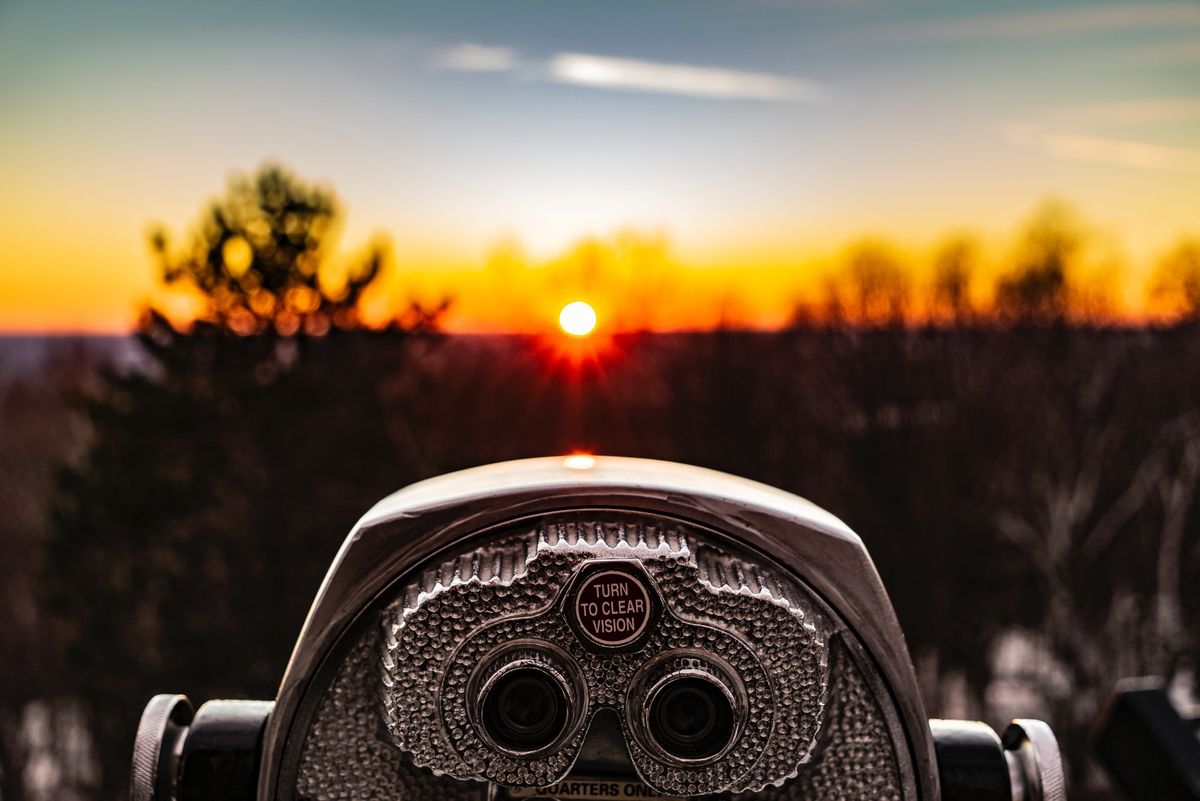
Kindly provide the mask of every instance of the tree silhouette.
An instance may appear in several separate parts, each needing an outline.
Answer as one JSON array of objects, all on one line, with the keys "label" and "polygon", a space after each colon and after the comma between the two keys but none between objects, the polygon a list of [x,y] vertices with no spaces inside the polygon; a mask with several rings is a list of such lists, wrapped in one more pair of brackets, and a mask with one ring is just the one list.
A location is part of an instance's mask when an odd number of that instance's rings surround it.
[{"label": "tree silhouette", "polygon": [[1072,261],[1079,247],[1081,235],[1072,213],[1060,202],[1048,202],[1037,210],[1027,226],[1015,269],[997,281],[995,302],[996,312],[1002,319],[1025,324],[1047,324],[1063,321],[1070,307],[1069,273]]},{"label": "tree silhouette", "polygon": [[267,165],[253,177],[237,176],[231,181],[225,196],[208,207],[186,248],[173,253],[167,233],[159,227],[150,237],[165,286],[197,294],[202,302],[198,320],[229,328],[240,334],[260,333],[272,327],[285,336],[303,328],[307,333],[323,333],[333,326],[349,330],[360,325],[359,300],[379,275],[383,257],[381,245],[373,245],[367,257],[348,269],[338,269],[330,258],[331,242],[337,218],[335,197],[321,187],[305,184],[277,165]]},{"label": "tree silhouette", "polygon": [[[48,527],[48,515],[57,467],[77,455],[85,439],[85,427],[73,400],[89,383],[103,357],[83,341],[63,338],[36,372],[23,377],[0,355],[0,501],[0,608],[0,753],[0,800],[17,801],[25,798],[26,765],[49,752],[63,762],[59,775],[64,784],[86,785],[90,763],[70,747],[72,672],[62,659],[56,627],[40,601],[39,574],[29,566],[37,564]],[[42,742],[35,744],[28,737],[31,703],[36,701],[46,713],[41,724]]]},{"label": "tree silhouette", "polygon": [[52,534],[46,548],[47,584],[71,665],[71,689],[85,700],[103,771],[100,798],[122,797],[138,711],[154,692],[183,689],[199,701],[218,696],[271,697],[316,587],[341,538],[365,508],[387,492],[419,477],[414,457],[388,437],[400,414],[384,405],[388,383],[407,369],[409,334],[435,325],[439,310],[416,307],[380,331],[361,328],[360,301],[377,280],[382,256],[377,248],[366,261],[340,273],[330,258],[337,207],[331,194],[303,183],[276,166],[234,180],[227,195],[206,210],[188,246],[173,252],[162,232],[152,237],[164,284],[199,299],[200,315],[185,326],[150,308],[137,331],[146,366],[130,373],[108,372],[85,406],[93,445],[60,479]]},{"label": "tree silhouette", "polygon": [[885,243],[875,240],[864,240],[852,246],[839,274],[827,284],[827,313],[834,321],[847,319],[866,326],[903,325],[910,312],[910,283],[900,261]]},{"label": "tree silhouette", "polygon": [[1186,240],[1181,242],[1162,259],[1151,280],[1150,289],[1151,297],[1180,319],[1191,322],[1200,322],[1200,240]]},{"label": "tree silhouette", "polygon": [[935,318],[960,325],[971,321],[975,313],[971,296],[973,273],[977,256],[977,247],[970,238],[959,236],[946,241],[936,253],[934,268],[934,277],[932,290],[933,314]]}]

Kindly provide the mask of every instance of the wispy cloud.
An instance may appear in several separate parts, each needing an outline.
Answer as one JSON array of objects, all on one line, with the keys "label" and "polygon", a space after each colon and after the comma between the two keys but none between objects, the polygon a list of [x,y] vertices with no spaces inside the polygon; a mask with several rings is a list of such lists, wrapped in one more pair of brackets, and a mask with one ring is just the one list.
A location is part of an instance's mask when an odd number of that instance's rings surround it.
[{"label": "wispy cloud", "polygon": [[882,38],[925,41],[939,41],[1009,39],[1129,30],[1174,29],[1181,27],[1200,27],[1200,3],[1124,3],[1118,4],[1052,9],[1015,13],[966,16],[892,25],[880,32]]},{"label": "wispy cloud", "polygon": [[469,43],[463,43],[442,50],[435,57],[434,64],[437,68],[474,72],[517,73],[527,79],[598,89],[645,92],[709,99],[775,102],[817,102],[826,95],[827,87],[818,81],[771,73],[735,70],[720,67],[660,62],[592,54],[564,52],[543,60],[521,58],[517,52],[509,48]]},{"label": "wispy cloud", "polygon": [[1006,132],[1008,139],[1018,145],[1035,149],[1053,157],[1065,160],[1098,163],[1114,166],[1163,171],[1194,173],[1200,174],[1200,149],[1166,146],[1153,143],[1062,132],[1048,131],[1030,125],[1011,125]]},{"label": "wispy cloud", "polygon": [[517,53],[511,48],[500,46],[491,46],[474,43],[462,43],[441,50],[437,55],[434,63],[438,68],[474,72],[506,72],[515,69],[519,63]]},{"label": "wispy cloud", "polygon": [[812,102],[822,99],[825,90],[822,85],[814,81],[767,73],[741,71],[712,67],[657,62],[575,53],[563,53],[554,57],[548,64],[549,73],[556,82],[598,88],[652,92],[705,98],[797,102]]}]

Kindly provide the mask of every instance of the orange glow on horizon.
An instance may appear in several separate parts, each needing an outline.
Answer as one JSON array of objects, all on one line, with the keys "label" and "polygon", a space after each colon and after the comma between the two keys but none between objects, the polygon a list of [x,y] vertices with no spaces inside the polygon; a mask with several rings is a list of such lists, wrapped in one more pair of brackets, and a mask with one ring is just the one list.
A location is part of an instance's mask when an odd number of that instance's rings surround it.
[{"label": "orange glow on horizon", "polygon": [[[393,254],[379,281],[362,297],[362,318],[371,328],[385,325],[414,301],[433,307],[446,297],[452,302],[438,323],[449,333],[542,335],[558,352],[574,352],[576,360],[588,358],[581,352],[608,352],[614,335],[644,332],[708,331],[720,327],[774,331],[788,326],[801,310],[817,318],[832,286],[847,290],[848,267],[857,248],[874,242],[891,257],[909,288],[910,321],[942,320],[932,305],[934,273],[942,240],[920,245],[884,239],[820,246],[789,255],[782,247],[743,256],[723,253],[707,264],[682,263],[661,234],[624,230],[605,238],[585,237],[553,259],[532,259],[519,252],[489,252],[478,267],[466,259],[450,263],[412,254]],[[195,313],[195,299],[155,285],[155,271],[141,244],[133,238],[122,251],[105,255],[84,253],[81,245],[73,245],[66,257],[30,248],[29,268],[0,275],[0,333],[126,334],[134,329],[140,310],[149,303],[184,325]],[[1100,319],[1118,324],[1167,323],[1178,314],[1170,299],[1148,292],[1160,260],[1133,261],[1098,237],[1099,244],[1072,264],[1072,280],[1084,292],[1107,301]],[[969,292],[974,306],[986,317],[998,277],[1012,269],[1020,234],[978,239]],[[334,260],[354,255],[337,253]]]},{"label": "orange glow on horizon", "polygon": [[[530,268],[517,275],[497,276],[478,270],[395,270],[362,300],[363,319],[369,327],[384,326],[414,300],[432,306],[447,296],[452,302],[440,322],[443,331],[466,334],[552,334],[562,347],[588,344],[601,349],[600,340],[619,333],[704,331],[724,327],[755,330],[778,330],[789,325],[798,309],[820,307],[838,262],[834,256],[792,267],[675,268],[658,276],[651,287],[641,288],[602,276],[587,287],[589,315],[582,306],[562,305],[559,276],[543,268]],[[100,285],[85,276],[72,285],[61,272],[53,282],[44,284],[31,280],[0,294],[0,334],[126,334],[134,330],[140,311],[149,303],[183,325],[196,313],[196,299],[150,286],[144,278],[130,286]],[[1168,322],[1175,316],[1169,303],[1148,293],[1150,270],[1131,275],[1101,276],[1094,282],[1081,275],[1082,289],[1105,294],[1112,300],[1104,317],[1114,323],[1131,324]],[[997,269],[981,270],[975,295],[978,306],[986,312]],[[915,285],[911,300],[914,320],[929,318],[926,291]],[[598,308],[606,310],[600,337]]]}]

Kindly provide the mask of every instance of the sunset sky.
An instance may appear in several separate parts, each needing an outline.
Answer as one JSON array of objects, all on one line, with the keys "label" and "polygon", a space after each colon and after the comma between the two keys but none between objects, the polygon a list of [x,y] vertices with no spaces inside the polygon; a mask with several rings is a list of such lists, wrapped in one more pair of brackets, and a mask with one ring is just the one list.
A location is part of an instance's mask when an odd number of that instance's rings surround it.
[{"label": "sunset sky", "polygon": [[[919,260],[948,232],[970,230],[999,255],[1038,202],[1053,196],[1071,202],[1109,260],[1126,265],[1126,304],[1137,309],[1141,282],[1163,252],[1184,235],[1200,236],[1200,3],[1111,3],[720,0],[645,3],[551,0],[413,3],[63,2],[8,0],[0,5],[0,331],[124,331],[155,288],[145,233],[157,221],[182,234],[231,175],[273,160],[336,191],[347,213],[341,242],[349,251],[382,233],[395,253],[391,295],[451,293],[458,298],[450,326],[468,330],[514,330],[554,316],[560,304],[594,288],[620,306],[622,292],[552,280],[524,265],[546,265],[588,235],[619,244],[621,231],[639,230],[689,288],[670,294],[660,326],[689,325],[689,303],[722,295],[750,322],[771,324],[856,236],[880,235]],[[499,308],[497,282],[526,302]],[[522,266],[514,272],[483,271],[507,257]]]}]

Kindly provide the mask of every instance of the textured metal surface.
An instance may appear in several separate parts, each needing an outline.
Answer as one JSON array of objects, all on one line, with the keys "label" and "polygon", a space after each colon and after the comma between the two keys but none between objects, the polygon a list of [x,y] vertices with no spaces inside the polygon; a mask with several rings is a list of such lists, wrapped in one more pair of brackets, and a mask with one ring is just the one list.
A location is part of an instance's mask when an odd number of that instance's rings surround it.
[{"label": "textured metal surface", "polygon": [[904,796],[896,744],[892,741],[883,709],[871,690],[862,671],[854,662],[845,648],[836,643],[832,649],[831,670],[833,677],[828,702],[828,722],[816,757],[792,782],[745,797],[761,801],[900,801]]},{"label": "textured metal surface", "polygon": [[[892,730],[878,698],[844,648],[839,647],[834,666],[819,629],[823,617],[809,608],[817,601],[764,564],[736,558],[678,525],[559,517],[521,534],[451,558],[424,573],[384,609],[380,628],[357,646],[323,701],[304,749],[297,790],[302,799],[455,797],[451,792],[481,792],[480,778],[515,787],[546,787],[567,775],[588,732],[586,723],[552,755],[536,759],[516,758],[490,750],[471,721],[465,690],[473,668],[496,647],[514,640],[545,640],[565,649],[583,669],[591,714],[603,708],[619,710],[626,745],[638,774],[660,793],[684,795],[758,789],[762,799],[902,799],[905,795]],[[727,753],[714,763],[685,768],[659,761],[637,742],[623,711],[627,687],[641,668],[677,649],[699,647],[717,656],[736,671],[749,704],[748,724]],[[667,609],[650,638],[634,653],[596,654],[582,647],[563,619],[560,594],[579,564],[602,556],[638,559],[665,597]],[[507,612],[498,622],[490,620],[501,608]]]},{"label": "textured metal surface", "polygon": [[[295,799],[302,767],[310,781],[315,765],[301,765],[312,757],[317,714],[326,720],[331,684],[367,625],[376,625],[380,607],[415,579],[419,565],[438,565],[482,543],[494,542],[501,527],[512,530],[516,521],[587,511],[678,521],[716,538],[727,552],[746,556],[754,564],[765,553],[778,576],[805,588],[802,597],[818,605],[817,628],[823,635],[822,615],[833,621],[828,647],[846,647],[882,717],[883,742],[894,748],[899,792],[904,799],[937,799],[938,785],[928,724],[902,635],[880,580],[859,539],[834,517],[793,495],[724,474],[663,462],[597,456],[593,470],[573,470],[559,457],[500,464],[444,476],[406,489],[380,503],[355,526],[332,565],[299,638],[268,725],[259,795],[262,799]],[[832,709],[808,764],[801,764],[800,778],[763,791],[771,796],[797,786],[831,754]],[[736,560],[704,562],[705,553],[696,552],[696,568],[720,577],[728,571],[737,593],[755,594],[755,577],[737,578]],[[375,731],[367,736],[400,754],[377,713]],[[404,798],[404,780],[373,797]],[[618,753],[607,747],[595,751],[607,762]],[[865,753],[863,741],[846,746],[854,753]],[[424,771],[402,758],[403,771]],[[344,767],[360,779],[359,767]],[[831,674],[831,694],[839,676]]]},{"label": "textured metal surface", "polygon": [[1049,726],[1040,720],[1018,719],[1012,722],[1003,735],[1003,744],[1011,759],[1019,769],[1023,783],[1022,798],[1026,801],[1066,801],[1066,783],[1062,759],[1057,740]]},{"label": "textured metal surface", "polygon": [[131,767],[131,801],[167,801],[172,793],[173,778],[172,771],[175,759],[175,745],[193,716],[193,706],[185,695],[161,694],[153,697],[143,711],[136,734]]},{"label": "textured metal surface", "polygon": [[[633,522],[569,520],[552,521],[508,544],[476,550],[435,572],[437,583],[406,591],[404,601],[390,606],[385,616],[382,700],[388,729],[418,765],[459,777],[488,779],[509,786],[542,787],[562,779],[575,761],[585,733],[582,729],[558,750],[538,759],[514,759],[487,746],[470,720],[470,699],[465,691],[471,671],[493,650],[513,640],[541,640],[566,649],[582,668],[594,711],[602,706],[624,710],[625,690],[647,658],[688,646],[704,647],[732,666],[746,687],[750,722],[727,756],[711,764],[684,767],[664,762],[631,735],[627,740],[635,767],[646,783],[663,793],[696,794],[758,788],[792,775],[811,753],[820,724],[825,680],[824,647],[801,607],[761,586],[714,586],[699,579],[692,536],[680,529]],[[578,566],[590,559],[636,556],[667,600],[667,610],[642,648],[635,654],[597,654],[586,651],[568,627],[557,600]],[[507,565],[514,553],[526,553],[526,564],[514,568],[510,578],[486,565]],[[728,627],[742,632],[745,641],[729,634]]]},{"label": "textured metal surface", "polygon": [[435,776],[431,772],[414,767],[406,756],[387,741],[379,711],[377,695],[378,634],[373,628],[363,637],[342,665],[333,683],[325,693],[313,725],[305,741],[302,762],[295,789],[297,797],[314,801],[484,801],[488,796],[486,784]]}]

